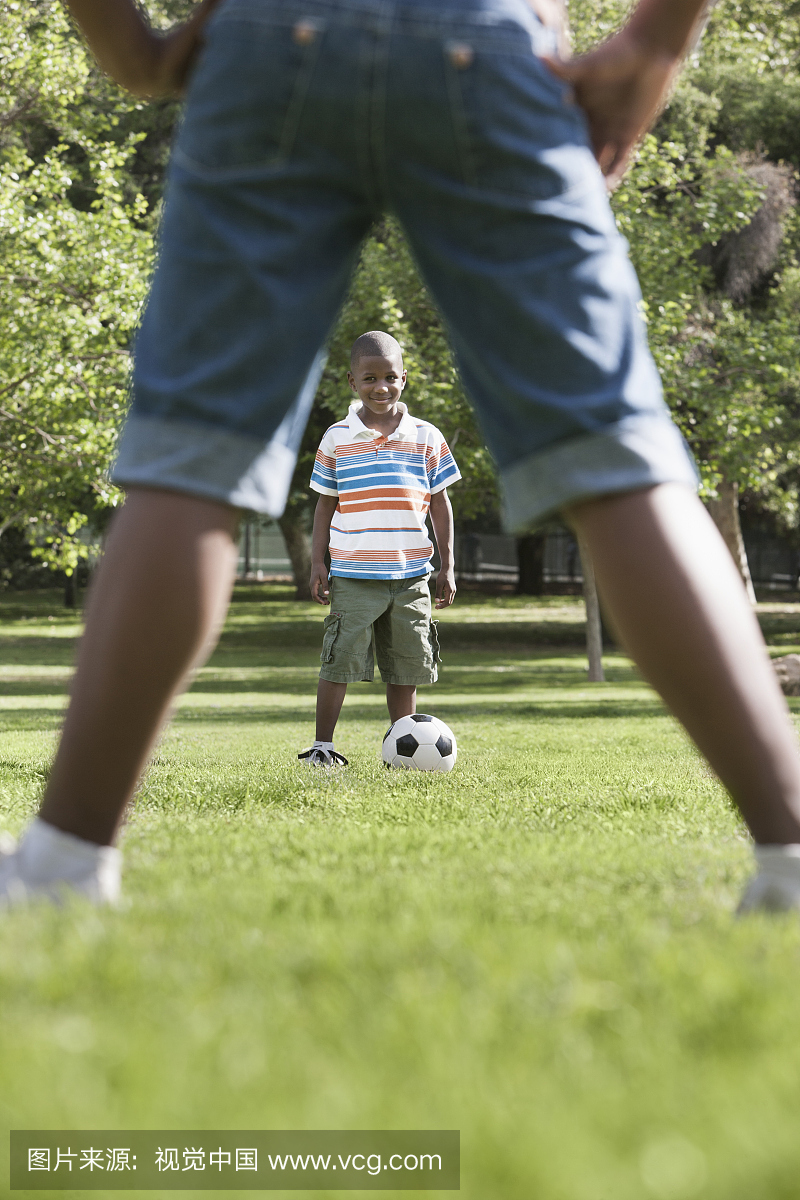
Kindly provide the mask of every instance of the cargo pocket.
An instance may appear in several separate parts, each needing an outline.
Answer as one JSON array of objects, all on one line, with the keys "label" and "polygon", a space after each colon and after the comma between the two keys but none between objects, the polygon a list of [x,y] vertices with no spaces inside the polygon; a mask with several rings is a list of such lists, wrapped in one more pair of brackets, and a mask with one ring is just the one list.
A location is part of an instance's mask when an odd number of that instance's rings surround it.
[{"label": "cargo pocket", "polygon": [[439,622],[435,620],[431,620],[429,626],[429,638],[433,665],[435,666],[442,662],[438,632],[438,626]]},{"label": "cargo pocket", "polygon": [[335,644],[339,634],[342,617],[342,613],[331,613],[324,620],[324,632],[321,656],[321,663],[326,664],[332,661]]}]

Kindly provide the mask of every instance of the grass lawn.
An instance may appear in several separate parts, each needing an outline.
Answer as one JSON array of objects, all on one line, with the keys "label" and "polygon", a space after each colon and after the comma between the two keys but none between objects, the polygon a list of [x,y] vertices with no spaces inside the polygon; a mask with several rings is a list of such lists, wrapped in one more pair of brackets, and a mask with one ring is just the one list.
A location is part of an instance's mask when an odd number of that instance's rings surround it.
[{"label": "grass lawn", "polygon": [[[471,1200],[795,1200],[800,1193],[800,923],[791,919],[732,921],[731,913],[751,865],[744,828],[699,756],[621,655],[608,656],[606,684],[586,683],[580,603],[567,597],[533,601],[464,595],[442,621],[443,679],[418,705],[450,722],[460,740],[457,770],[444,777],[385,771],[378,756],[387,721],[380,685],[351,687],[337,744],[352,760],[347,771],[312,772],[294,759],[310,743],[322,613],[274,586],[240,588],[219,649],[183,700],[142,788],[124,837],[126,905],[120,912],[36,909],[0,917],[0,1195],[7,1189],[7,1130],[14,1128],[459,1128],[462,1136],[462,1193]],[[5,595],[0,608],[0,824],[17,833],[35,806],[61,717],[79,625],[53,594]],[[800,648],[800,604],[766,605],[761,617],[777,654]]]}]

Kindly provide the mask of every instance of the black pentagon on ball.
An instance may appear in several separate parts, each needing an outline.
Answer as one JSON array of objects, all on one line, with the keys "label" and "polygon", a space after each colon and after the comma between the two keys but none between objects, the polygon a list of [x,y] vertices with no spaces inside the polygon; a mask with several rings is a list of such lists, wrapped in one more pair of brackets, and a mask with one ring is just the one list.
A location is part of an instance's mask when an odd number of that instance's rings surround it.
[{"label": "black pentagon on ball", "polygon": [[441,734],[440,736],[435,744],[438,751],[443,758],[452,754],[452,742],[451,738]]},{"label": "black pentagon on ball", "polygon": [[412,721],[417,722],[430,722],[434,719],[430,715],[422,714],[414,713],[416,714],[410,714]]},{"label": "black pentagon on ball", "polygon": [[399,756],[408,758],[412,757],[418,748],[418,744],[415,738],[410,734],[406,734],[399,738],[396,743],[396,751]]}]

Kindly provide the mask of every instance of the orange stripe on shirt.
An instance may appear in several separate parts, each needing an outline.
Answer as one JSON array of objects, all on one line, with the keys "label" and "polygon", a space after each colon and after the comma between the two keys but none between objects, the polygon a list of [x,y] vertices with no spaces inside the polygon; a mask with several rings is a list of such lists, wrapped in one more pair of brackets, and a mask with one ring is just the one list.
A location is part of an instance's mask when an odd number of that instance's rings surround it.
[{"label": "orange stripe on shirt", "polygon": [[341,500],[338,506],[338,510],[349,515],[353,513],[386,510],[397,510],[426,511],[428,506],[427,502],[415,501],[408,499],[395,499],[393,500],[365,502],[361,504],[348,504],[342,507]]}]

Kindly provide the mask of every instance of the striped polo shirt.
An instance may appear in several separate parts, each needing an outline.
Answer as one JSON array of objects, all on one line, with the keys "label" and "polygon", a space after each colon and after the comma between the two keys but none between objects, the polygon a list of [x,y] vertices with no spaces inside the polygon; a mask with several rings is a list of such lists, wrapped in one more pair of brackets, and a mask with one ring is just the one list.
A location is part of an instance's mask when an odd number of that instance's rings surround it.
[{"label": "striped polo shirt", "polygon": [[367,579],[403,579],[428,573],[433,547],[427,533],[426,519],[431,497],[462,477],[442,434],[433,424],[411,417],[404,404],[400,404],[403,414],[397,429],[388,437],[364,425],[359,416],[361,405],[359,401],[351,404],[347,418],[329,428],[321,441],[309,486],[321,494],[339,497],[330,532],[331,575]]}]

